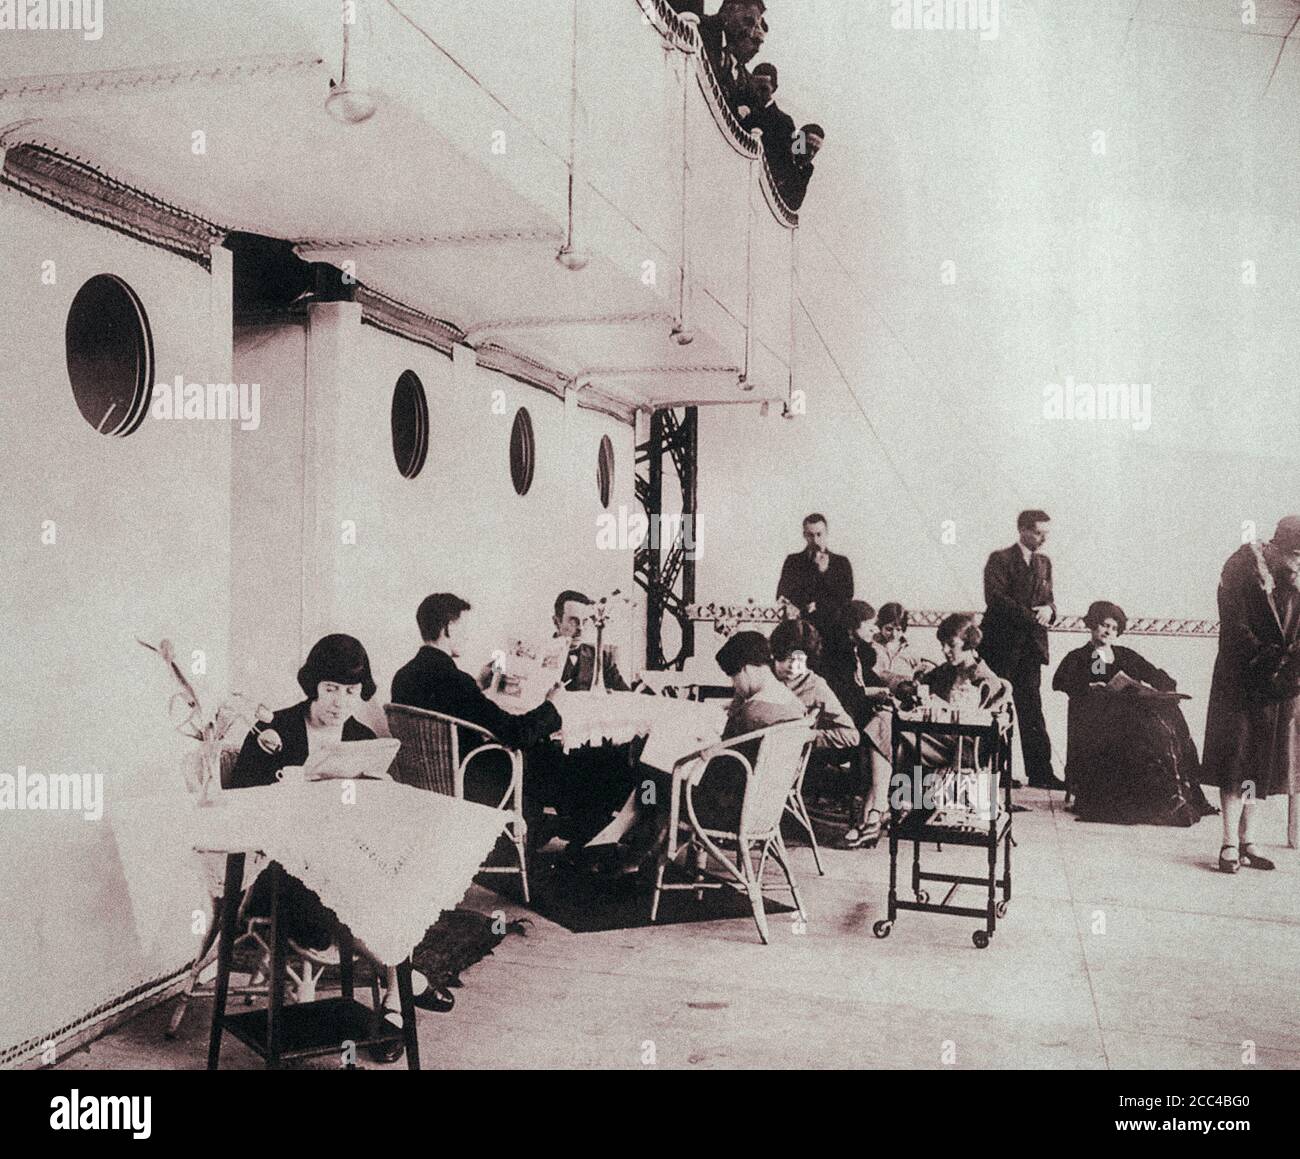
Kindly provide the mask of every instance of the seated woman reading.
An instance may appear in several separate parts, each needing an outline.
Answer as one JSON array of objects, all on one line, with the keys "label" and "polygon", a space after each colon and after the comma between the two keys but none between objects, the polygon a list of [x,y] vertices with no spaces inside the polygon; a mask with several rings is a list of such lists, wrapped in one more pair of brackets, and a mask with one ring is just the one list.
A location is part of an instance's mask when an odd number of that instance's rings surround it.
[{"label": "seated woman reading", "polygon": [[1214,811],[1199,785],[1200,762],[1186,722],[1176,698],[1149,695],[1153,692],[1175,693],[1176,680],[1134,651],[1113,643],[1128,627],[1124,611],[1115,603],[1096,601],[1083,618],[1091,633],[1090,642],[1065,655],[1053,678],[1053,688],[1069,695],[1066,782],[1075,799],[1075,813],[1083,821],[1190,826]]},{"label": "seated woman reading", "polygon": [[[267,727],[256,726],[247,736],[231,775],[230,789],[241,789],[275,784],[282,768],[305,765],[311,755],[330,743],[375,739],[374,732],[351,716],[362,701],[368,701],[376,691],[366,650],[357,639],[346,635],[329,635],[316,642],[298,674],[298,682],[307,699],[275,713]],[[314,892],[288,873],[282,877],[279,916],[288,938],[304,949],[320,951],[332,946],[339,923]],[[359,939],[353,939],[356,949],[387,975],[387,991],[384,1001],[384,1019],[397,1028],[402,1024],[395,966],[381,962]],[[415,1006],[434,1011],[450,1011],[455,999],[446,989],[430,987],[427,977],[413,970],[412,985]],[[256,916],[270,916],[270,876],[264,872],[254,884],[248,912]],[[393,1062],[403,1053],[400,1044],[375,1053],[378,1061]]]}]

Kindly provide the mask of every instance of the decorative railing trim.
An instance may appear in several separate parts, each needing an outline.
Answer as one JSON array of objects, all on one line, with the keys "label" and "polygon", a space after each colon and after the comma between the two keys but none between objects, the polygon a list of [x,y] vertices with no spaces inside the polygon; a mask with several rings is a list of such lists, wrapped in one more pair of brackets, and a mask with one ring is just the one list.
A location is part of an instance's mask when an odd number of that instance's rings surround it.
[{"label": "decorative railing trim", "polygon": [[[1135,617],[1128,620],[1125,634],[1207,639],[1218,638],[1219,621],[1192,618]],[[784,616],[784,605],[734,604],[690,604],[686,610],[691,619],[703,622],[778,623]],[[935,627],[951,612],[922,610],[909,612],[910,624],[915,627]],[[1080,616],[1058,617],[1048,630],[1057,632],[1085,633],[1089,630]],[[973,612],[978,620],[983,613]]]}]

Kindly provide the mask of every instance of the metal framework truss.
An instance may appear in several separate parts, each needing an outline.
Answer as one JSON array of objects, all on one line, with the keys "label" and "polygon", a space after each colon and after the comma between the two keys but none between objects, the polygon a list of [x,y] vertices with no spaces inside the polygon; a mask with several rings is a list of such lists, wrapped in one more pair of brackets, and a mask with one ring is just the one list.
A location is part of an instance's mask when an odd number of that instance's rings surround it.
[{"label": "metal framework truss", "polygon": [[[679,411],[668,409],[652,411],[648,439],[636,449],[636,495],[650,524],[647,539],[636,551],[634,567],[635,580],[646,593],[646,665],[651,670],[679,667],[694,654],[694,618],[688,613],[696,598],[695,539],[698,472],[698,410],[690,406]],[[664,473],[666,461],[677,476],[682,497],[680,514],[664,512]],[[677,654],[669,659],[664,652],[663,628],[666,614],[678,622],[681,641]],[[673,529],[671,539],[665,543],[664,528]]]}]

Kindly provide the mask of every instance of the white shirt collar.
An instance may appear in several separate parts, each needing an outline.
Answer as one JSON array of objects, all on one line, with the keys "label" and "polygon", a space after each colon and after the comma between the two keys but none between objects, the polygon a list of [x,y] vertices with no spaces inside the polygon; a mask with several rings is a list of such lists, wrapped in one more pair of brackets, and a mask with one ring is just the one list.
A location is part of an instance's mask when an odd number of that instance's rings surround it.
[{"label": "white shirt collar", "polygon": [[1030,565],[1033,554],[1034,554],[1032,550],[1026,547],[1023,543],[1018,541],[1017,545],[1027,566]]}]

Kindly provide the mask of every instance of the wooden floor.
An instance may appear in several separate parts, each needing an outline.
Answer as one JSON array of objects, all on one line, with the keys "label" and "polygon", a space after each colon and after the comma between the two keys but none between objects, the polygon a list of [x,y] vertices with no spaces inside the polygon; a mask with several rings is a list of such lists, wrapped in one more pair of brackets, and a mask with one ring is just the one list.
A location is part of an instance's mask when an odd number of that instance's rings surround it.
[{"label": "wooden floor", "polygon": [[[789,915],[773,918],[773,945],[760,945],[752,921],[735,920],[578,935],[536,917],[528,937],[511,936],[488,958],[466,972],[454,1013],[419,1015],[424,1067],[680,1067],[1237,1068],[1253,1060],[1256,1067],[1300,1069],[1300,854],[1285,848],[1284,802],[1269,802],[1264,847],[1279,865],[1273,874],[1243,869],[1235,878],[1214,871],[1220,834],[1217,816],[1189,830],[1089,825],[1061,811],[1061,794],[1021,791],[1032,811],[1018,815],[1013,904],[990,949],[974,949],[968,919],[902,913],[891,937],[879,941],[870,932],[886,901],[887,851],[825,851],[827,877],[817,878],[808,849],[792,851],[810,917],[803,933]],[[63,1067],[196,1068],[205,1064],[208,1003],[195,1004],[176,1043],[161,1039],[167,1006],[148,1012],[64,1061]],[[465,903],[486,912],[525,913],[476,886]],[[978,851],[947,848],[933,864],[980,866]],[[228,1038],[222,1065],[253,1068],[259,1061]]]}]

